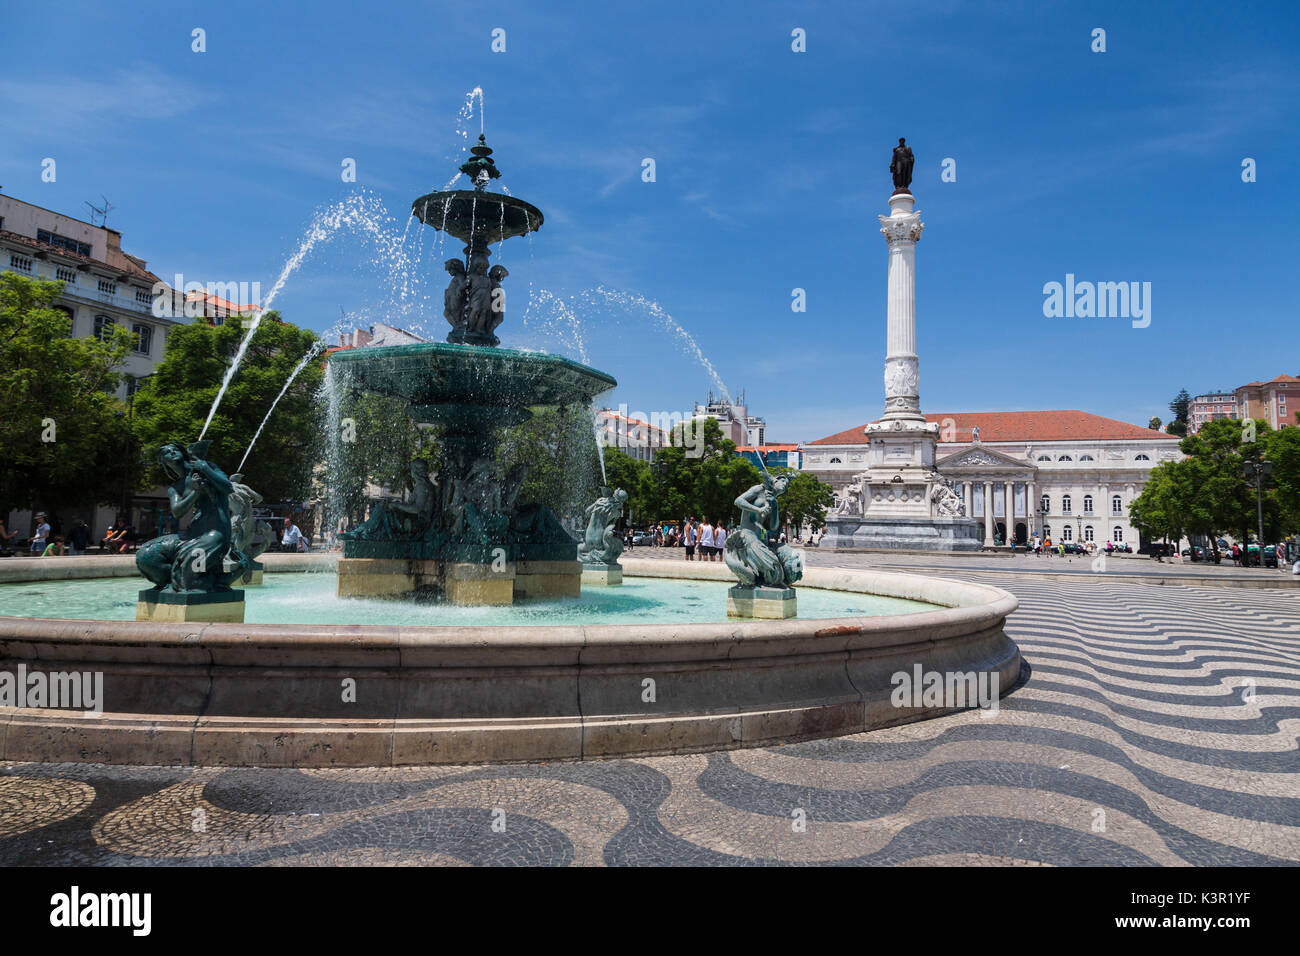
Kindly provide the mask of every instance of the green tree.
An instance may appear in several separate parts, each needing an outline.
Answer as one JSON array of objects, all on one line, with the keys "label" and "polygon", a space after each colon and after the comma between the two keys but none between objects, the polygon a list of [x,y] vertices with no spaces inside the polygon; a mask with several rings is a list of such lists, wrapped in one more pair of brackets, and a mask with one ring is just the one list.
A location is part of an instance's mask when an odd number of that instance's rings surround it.
[{"label": "green tree", "polygon": [[1162,421],[1159,417],[1153,416],[1150,420],[1148,426],[1150,430],[1157,431],[1161,428]]},{"label": "green tree", "polygon": [[139,478],[138,456],[132,446],[123,403],[111,393],[120,385],[120,369],[134,341],[130,332],[116,325],[104,339],[71,337],[71,317],[52,305],[64,283],[35,280],[8,272],[0,273],[0,404],[5,409],[0,419],[0,515],[12,508],[86,507],[120,500],[124,471],[131,487]]},{"label": "green tree", "polygon": [[532,418],[521,424],[503,429],[497,452],[497,471],[503,475],[517,464],[526,464],[529,470],[520,491],[520,503],[541,503],[561,517],[577,518],[595,498],[600,488],[600,461],[595,442],[591,414],[587,408],[577,405],[565,407],[534,407]]},{"label": "green tree", "polygon": [[[212,326],[202,318],[170,330],[162,361],[137,393],[134,412],[135,433],[151,460],[154,449],[171,439],[188,443],[197,440],[223,377],[246,331],[238,322]],[[283,321],[278,312],[266,312],[205,436],[212,444],[208,456],[229,473],[236,470],[255,433],[295,366],[317,341],[316,334]],[[323,376],[319,363],[309,362],[280,401],[243,468],[244,480],[270,502],[308,499],[311,495],[313,470],[323,456],[323,437],[315,400]],[[154,466],[153,480],[163,481],[162,473]]]},{"label": "green tree", "polygon": [[1174,398],[1169,405],[1170,410],[1174,417],[1168,425],[1167,433],[1184,437],[1188,432],[1188,417],[1191,397],[1184,387]]},{"label": "green tree", "polygon": [[824,527],[827,510],[832,506],[834,498],[832,488],[812,474],[788,468],[773,469],[773,474],[787,473],[791,476],[786,492],[779,498],[779,508],[782,519],[789,529],[792,537],[795,529],[806,529],[814,533]]}]

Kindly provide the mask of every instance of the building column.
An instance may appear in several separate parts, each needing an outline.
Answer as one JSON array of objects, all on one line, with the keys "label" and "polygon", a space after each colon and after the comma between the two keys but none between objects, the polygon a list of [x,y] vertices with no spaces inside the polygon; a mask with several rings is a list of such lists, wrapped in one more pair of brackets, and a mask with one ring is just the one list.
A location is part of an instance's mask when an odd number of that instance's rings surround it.
[{"label": "building column", "polygon": [[1009,545],[1014,539],[1014,481],[1007,481],[1004,486],[1006,519],[1007,532],[1003,543]]},{"label": "building column", "polygon": [[1027,531],[1031,539],[1035,533],[1035,524],[1038,504],[1035,483],[1029,481],[1026,486],[1027,524]]},{"label": "building column", "polygon": [[983,481],[984,506],[985,539],[984,544],[987,548],[993,546],[994,523],[993,510],[993,486],[991,481],[987,480]]},{"label": "building column", "polygon": [[973,517],[973,482],[968,480],[963,483],[963,490],[965,510],[966,517]]}]

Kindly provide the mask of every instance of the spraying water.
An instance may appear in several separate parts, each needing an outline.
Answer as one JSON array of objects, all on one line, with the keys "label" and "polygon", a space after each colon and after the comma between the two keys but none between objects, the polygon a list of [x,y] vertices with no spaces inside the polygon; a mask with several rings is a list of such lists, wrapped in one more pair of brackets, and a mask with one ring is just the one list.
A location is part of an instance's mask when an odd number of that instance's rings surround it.
[{"label": "spraying water", "polygon": [[346,227],[354,229],[373,242],[379,251],[375,259],[388,263],[391,281],[389,288],[400,287],[398,278],[413,271],[413,264],[405,252],[393,220],[377,197],[367,191],[361,191],[316,213],[297,249],[287,261],[271,290],[249,322],[248,328],[225,375],[198,438],[204,437],[231,381],[241,365],[262,318],[290,277],[318,244],[330,239]]},{"label": "spraying water", "polygon": [[[633,293],[606,289],[598,285],[594,292],[610,302],[626,308],[634,307],[642,310],[675,335],[684,347],[704,369],[729,406],[734,405],[733,400],[723,381],[694,338],[664,310],[658,302]],[[749,445],[755,448],[755,456],[764,472],[768,472],[763,456],[753,442],[746,422],[738,418],[739,423]]]},{"label": "spraying water", "polygon": [[327,338],[323,337],[317,340],[294,368],[256,431],[237,467],[236,471],[240,473],[252,449],[278,404],[303,368],[325,347]]}]

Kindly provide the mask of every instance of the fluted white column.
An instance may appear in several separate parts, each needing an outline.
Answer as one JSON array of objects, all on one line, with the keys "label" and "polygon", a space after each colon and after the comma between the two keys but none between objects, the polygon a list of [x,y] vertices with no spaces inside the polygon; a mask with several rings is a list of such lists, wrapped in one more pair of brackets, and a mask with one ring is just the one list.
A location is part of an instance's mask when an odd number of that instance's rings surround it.
[{"label": "fluted white column", "polygon": [[909,194],[894,194],[890,199],[891,215],[878,217],[889,251],[887,314],[887,351],[885,367],[885,419],[905,419],[922,420],[919,397],[919,362],[916,351],[915,302],[915,249],[924,228],[919,213],[913,211],[914,197]]},{"label": "fluted white column", "polygon": [[1014,538],[1014,529],[1015,525],[1014,516],[1014,482],[1008,480],[1004,485],[1006,521],[1006,534],[1004,537],[1004,544],[1009,546]]},{"label": "fluted white column", "polygon": [[970,481],[965,481],[963,491],[964,495],[965,517],[973,517],[973,483]]}]

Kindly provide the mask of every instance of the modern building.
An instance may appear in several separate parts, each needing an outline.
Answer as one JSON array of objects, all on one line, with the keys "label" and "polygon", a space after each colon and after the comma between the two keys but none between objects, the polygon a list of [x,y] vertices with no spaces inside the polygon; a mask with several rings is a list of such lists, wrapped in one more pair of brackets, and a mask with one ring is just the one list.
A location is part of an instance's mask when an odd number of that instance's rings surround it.
[{"label": "modern building", "polygon": [[1196,396],[1191,400],[1188,410],[1188,431],[1192,434],[1197,433],[1206,421],[1237,418],[1238,403],[1234,393],[1217,391]]},{"label": "modern building", "polygon": [[761,446],[765,444],[766,436],[765,432],[766,424],[764,418],[748,415],[745,394],[742,389],[738,402],[730,402],[721,397],[715,398],[711,391],[705,404],[695,403],[692,418],[696,420],[712,419],[718,422],[724,438],[729,439],[737,445]]},{"label": "modern building", "polygon": [[[1129,519],[1129,508],[1158,462],[1180,459],[1179,437],[1077,410],[1044,411],[926,414],[926,420],[940,427],[934,467],[963,499],[966,515],[983,521],[985,547],[1005,542],[1009,524],[1018,544],[1036,533],[1057,541],[1129,544],[1136,550],[1143,544]],[[837,503],[858,474],[867,469],[869,445],[864,424],[803,445],[801,467],[832,486]]]},{"label": "modern building", "polygon": [[162,280],[148,269],[146,261],[122,251],[120,232],[93,224],[0,194],[0,269],[37,279],[62,281],[65,285],[54,305],[71,316],[73,337],[103,336],[116,324],[136,334],[136,343],[123,368],[124,380],[117,394],[124,398],[133,393],[138,379],[151,373],[162,357],[166,336],[178,320],[155,315],[152,307],[155,289]]},{"label": "modern building", "polygon": [[1296,425],[1300,420],[1296,417],[1300,411],[1300,378],[1286,374],[1281,374],[1266,382],[1252,382],[1237,388],[1234,393],[1236,408],[1236,418],[1266,419],[1273,429]]},{"label": "modern building", "polygon": [[764,468],[788,467],[798,470],[800,454],[798,443],[771,443],[756,447],[751,445],[739,445],[736,450],[737,454],[747,459],[757,467]]}]

